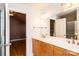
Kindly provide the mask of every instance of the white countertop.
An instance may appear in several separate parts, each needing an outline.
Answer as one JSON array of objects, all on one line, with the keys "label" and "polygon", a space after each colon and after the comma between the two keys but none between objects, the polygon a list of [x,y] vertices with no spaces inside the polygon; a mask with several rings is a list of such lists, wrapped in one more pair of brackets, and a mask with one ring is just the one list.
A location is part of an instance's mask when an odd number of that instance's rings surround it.
[{"label": "white countertop", "polygon": [[[54,37],[50,37],[52,36],[44,38],[40,37],[33,37],[34,39],[42,41],[50,44],[53,45],[66,49],[74,52],[79,53],[79,45],[71,44],[73,43],[68,44],[67,40],[66,42],[67,39],[66,38]],[[71,40],[71,42],[72,42],[72,41]]]}]

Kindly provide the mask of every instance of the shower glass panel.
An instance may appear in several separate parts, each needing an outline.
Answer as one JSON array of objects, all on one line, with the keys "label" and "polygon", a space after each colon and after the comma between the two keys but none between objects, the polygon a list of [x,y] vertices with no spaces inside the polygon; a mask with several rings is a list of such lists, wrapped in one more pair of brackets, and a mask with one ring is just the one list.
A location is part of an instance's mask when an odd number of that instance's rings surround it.
[{"label": "shower glass panel", "polygon": [[0,57],[2,52],[1,49],[1,9],[0,11]]},{"label": "shower glass panel", "polygon": [[5,12],[4,8],[5,10],[4,5],[6,4],[0,3],[0,56],[4,56],[5,54],[5,46],[6,48],[5,41],[7,40],[5,40],[4,27],[4,21],[5,17],[4,19],[5,13]]}]

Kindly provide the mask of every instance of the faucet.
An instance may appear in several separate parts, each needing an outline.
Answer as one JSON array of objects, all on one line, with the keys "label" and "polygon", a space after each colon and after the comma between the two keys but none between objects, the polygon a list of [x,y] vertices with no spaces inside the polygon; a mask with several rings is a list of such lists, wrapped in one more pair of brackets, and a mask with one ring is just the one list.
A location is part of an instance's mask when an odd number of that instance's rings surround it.
[{"label": "faucet", "polygon": [[75,33],[75,38],[77,41],[77,35],[79,34]]},{"label": "faucet", "polygon": [[71,37],[72,41],[72,44],[75,44],[75,41],[73,37]]},{"label": "faucet", "polygon": [[41,33],[41,36],[44,38],[46,38],[48,34],[46,33]]},{"label": "faucet", "polygon": [[41,34],[43,38],[47,37],[42,33],[43,34]]}]

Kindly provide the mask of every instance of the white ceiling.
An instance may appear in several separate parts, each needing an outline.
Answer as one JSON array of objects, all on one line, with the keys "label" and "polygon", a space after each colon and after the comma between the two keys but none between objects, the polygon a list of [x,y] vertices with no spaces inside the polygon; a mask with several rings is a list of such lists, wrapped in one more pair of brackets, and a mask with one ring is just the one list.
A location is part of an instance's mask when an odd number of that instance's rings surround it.
[{"label": "white ceiling", "polygon": [[23,4],[26,6],[34,9],[41,10],[49,6],[49,4],[43,3],[45,4],[41,3],[26,3],[28,4]]},{"label": "white ceiling", "polygon": [[27,8],[29,8],[40,11],[41,15],[43,13],[49,12],[48,13],[54,14],[58,13],[61,9],[61,3],[26,3],[22,5],[25,6]]},{"label": "white ceiling", "polygon": [[58,8],[56,7],[62,5],[59,3],[26,3],[22,5],[24,5],[24,6],[35,9],[39,10],[48,9],[46,8],[51,8],[52,10],[53,7]]},{"label": "white ceiling", "polygon": [[61,3],[9,3],[9,9],[16,10],[14,9],[19,9],[24,11],[28,10],[26,11],[30,10],[34,11],[34,12],[36,15],[39,14],[41,15],[49,13],[47,14],[51,14],[49,15],[53,16],[60,12],[61,10]]}]

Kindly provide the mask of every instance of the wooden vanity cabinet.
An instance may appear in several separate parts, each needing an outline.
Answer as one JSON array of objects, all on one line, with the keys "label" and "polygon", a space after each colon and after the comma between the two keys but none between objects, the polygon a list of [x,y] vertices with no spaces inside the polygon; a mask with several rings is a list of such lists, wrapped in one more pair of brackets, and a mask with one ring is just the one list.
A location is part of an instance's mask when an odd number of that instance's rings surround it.
[{"label": "wooden vanity cabinet", "polygon": [[36,56],[79,56],[79,53],[73,52],[63,48],[53,45],[47,43],[34,39],[32,39],[32,43],[33,47],[32,45],[33,49],[33,55]]},{"label": "wooden vanity cabinet", "polygon": [[74,52],[67,50],[65,50],[65,56],[79,56],[79,53]]},{"label": "wooden vanity cabinet", "polygon": [[64,56],[65,54],[65,50],[62,48],[55,46],[54,46],[53,50],[54,48],[54,54],[53,52],[54,56]]},{"label": "wooden vanity cabinet", "polygon": [[33,46],[33,55],[36,56],[64,56],[64,49],[50,44],[40,41],[39,40],[33,39],[32,42],[33,40],[32,46],[33,44],[32,48]]},{"label": "wooden vanity cabinet", "polygon": [[46,50],[47,45],[46,47],[47,44],[43,42],[40,41],[40,56],[45,56],[47,53],[47,48]]},{"label": "wooden vanity cabinet", "polygon": [[45,43],[40,41],[40,55],[43,56],[53,56],[53,45],[51,45],[47,43]]},{"label": "wooden vanity cabinet", "polygon": [[52,47],[54,46],[51,45],[38,40],[33,39],[32,42],[33,40],[32,46],[33,44],[32,48],[33,46],[33,55],[36,56],[53,56],[53,48]]},{"label": "wooden vanity cabinet", "polygon": [[40,54],[40,46],[39,48],[40,44],[40,41],[35,39],[32,40],[32,45],[33,49],[32,47],[33,53],[34,56],[39,56]]}]

